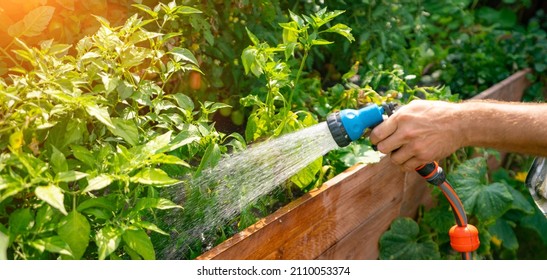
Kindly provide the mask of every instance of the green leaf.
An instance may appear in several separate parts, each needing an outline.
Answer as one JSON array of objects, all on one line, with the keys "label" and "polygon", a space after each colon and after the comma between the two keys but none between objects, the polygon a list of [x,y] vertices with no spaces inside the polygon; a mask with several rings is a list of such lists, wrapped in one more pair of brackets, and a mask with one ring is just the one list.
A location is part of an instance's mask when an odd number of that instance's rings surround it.
[{"label": "green leaf", "polygon": [[515,209],[531,215],[534,214],[534,205],[531,204],[521,192],[512,187],[507,187],[510,192],[513,198],[512,199],[512,205],[511,209]]},{"label": "green leaf", "polygon": [[321,22],[321,26],[322,25],[329,22],[338,16],[346,12],[343,10],[338,10],[327,12],[327,8],[326,7],[318,11],[313,17],[317,20],[315,21]]},{"label": "green leaf", "polygon": [[[208,113],[213,113],[222,108],[226,108],[233,107],[229,105],[224,103],[216,102],[211,102],[211,104],[208,104],[207,109]],[[207,104],[207,101],[206,102]]]},{"label": "green leaf", "polygon": [[[147,40],[149,41],[153,39],[164,35],[165,34],[155,32],[151,32],[143,30],[139,30],[133,33],[132,33],[127,43],[135,45],[139,43]],[[128,51],[124,53],[125,60],[122,60],[122,67],[131,67],[136,66],[142,63],[145,58],[145,52],[140,52]]]},{"label": "green leaf", "polygon": [[96,244],[98,248],[98,254],[99,260],[103,260],[113,252],[117,249],[121,241],[121,237],[123,233],[122,229],[109,226],[105,226],[96,233],[95,240]]},{"label": "green leaf", "polygon": [[348,26],[344,24],[341,24],[339,23],[323,31],[324,32],[330,32],[339,34],[345,37],[348,41],[353,42],[355,39],[351,33],[351,31],[352,29]]},{"label": "green leaf", "polygon": [[0,232],[0,260],[7,260],[7,252],[9,245],[9,239],[10,239],[8,234],[1,231]]},{"label": "green leaf", "polygon": [[101,174],[89,180],[88,181],[88,185],[84,188],[83,193],[99,190],[104,188],[108,186],[112,183],[112,179],[109,175],[103,174]]},{"label": "green leaf", "polygon": [[414,220],[405,217],[403,218],[398,218],[393,221],[389,230],[382,235],[380,241],[380,259],[396,259],[400,260],[417,259],[440,259],[440,254],[437,245],[431,238],[430,234],[420,234],[419,226]]},{"label": "green leaf", "polygon": [[31,11],[21,20],[12,25],[7,29],[7,33],[12,37],[17,38],[24,36],[29,37],[40,36],[47,27],[53,16],[56,7],[48,6],[41,6],[36,8]]},{"label": "green leaf", "polygon": [[536,231],[538,235],[542,240],[547,247],[547,235],[545,234],[547,231],[547,220],[545,216],[542,211],[538,208],[534,206],[534,214],[525,216],[521,218],[520,222],[520,226]]},{"label": "green leaf", "polygon": [[285,56],[285,60],[289,60],[291,58],[289,57],[294,57],[294,51],[298,43],[294,42],[291,42],[286,44],[284,52]]},{"label": "green leaf", "polygon": [[142,257],[136,252],[128,246],[124,244],[123,249],[131,259],[132,260],[142,260]]},{"label": "green leaf", "polygon": [[516,235],[512,228],[506,220],[502,219],[497,219],[494,224],[488,227],[488,230],[492,236],[492,238],[495,238],[501,241],[502,246],[509,250],[518,250],[519,244]]},{"label": "green leaf", "polygon": [[98,53],[90,51],[91,52],[87,52],[80,57],[79,59],[81,60],[85,60],[89,59],[98,58],[102,56]]},{"label": "green leaf", "polygon": [[110,93],[117,88],[120,81],[118,78],[111,78],[108,73],[99,73],[98,75],[100,76],[104,86],[106,94],[108,94]]},{"label": "green leaf", "polygon": [[169,53],[173,55],[173,56],[177,62],[184,61],[192,63],[195,65],[199,65],[197,60],[190,50],[189,50],[185,48],[175,47]]},{"label": "green leaf", "polygon": [[50,146],[52,147],[52,151],[50,163],[52,164],[53,170],[55,172],[63,172],[68,170],[68,165],[65,157],[63,153],[58,150],[55,146]]},{"label": "green leaf", "polygon": [[220,159],[221,158],[221,154],[220,149],[217,143],[211,143],[207,148],[202,159],[198,168],[195,173],[195,176],[198,176],[205,169],[216,165]]},{"label": "green leaf", "polygon": [[71,170],[72,171],[60,172],[56,175],[56,181],[59,182],[70,182],[77,181],[88,176],[89,176],[89,174],[82,172]]},{"label": "green leaf", "polygon": [[513,10],[507,9],[501,9],[497,10],[490,7],[482,7],[476,11],[477,18],[483,21],[488,25],[498,25],[503,28],[509,28],[514,27],[517,22],[517,16]]},{"label": "green leaf", "polygon": [[512,197],[506,185],[502,183],[493,183],[493,184],[480,186],[478,189],[474,189],[470,186],[464,187],[459,189],[460,198],[464,200],[464,206],[470,213],[474,213],[480,220],[484,221],[497,219],[497,218],[502,216],[506,211],[510,209],[512,201]]},{"label": "green leaf", "polygon": [[152,10],[149,6],[141,4],[132,4],[132,6],[137,8],[142,11],[146,12],[148,14],[153,18],[157,18],[158,14],[158,13]]},{"label": "green leaf", "polygon": [[115,211],[116,209],[116,202],[108,197],[109,196],[104,196],[102,197],[92,198],[84,201],[80,203],[77,207],[77,211],[82,212],[83,212],[88,209],[92,208],[96,208],[105,209],[109,211]]},{"label": "green leaf", "polygon": [[36,188],[35,191],[36,196],[58,210],[65,215],[68,214],[64,206],[64,195],[61,189],[54,185],[50,185],[45,187],[41,186]]},{"label": "green leaf", "polygon": [[302,28],[304,25],[304,20],[299,16],[295,14],[291,11],[289,9],[289,14],[291,19],[296,23],[299,28]]},{"label": "green leaf", "polygon": [[167,131],[167,132],[154,138],[154,139],[145,144],[143,148],[143,152],[145,152],[147,156],[151,156],[151,155],[155,154],[169,146],[172,131]]},{"label": "green leaf", "polygon": [[54,236],[41,239],[31,241],[29,244],[41,252],[48,251],[48,252],[62,254],[60,255],[72,256],[71,250],[68,244],[58,236]]},{"label": "green leaf", "polygon": [[253,45],[258,46],[260,43],[260,41],[257,36],[252,33],[247,27],[245,27],[247,34],[253,44]]},{"label": "green leaf", "polygon": [[507,185],[499,182],[491,184],[486,184],[486,160],[483,158],[476,158],[467,161],[457,167],[458,168],[448,176],[453,185],[455,190],[463,203],[465,209],[468,213],[476,216],[482,221],[492,221],[502,216],[506,211],[510,209],[513,197],[509,191]]},{"label": "green leaf", "polygon": [[138,200],[134,208],[133,207],[133,211],[140,211],[146,209],[153,209],[151,208],[163,210],[177,208],[181,208],[182,210],[182,206],[176,204],[170,200],[163,198],[155,198],[145,197],[147,198],[142,198]]},{"label": "green leaf", "polygon": [[280,23],[279,25],[283,28],[283,32],[282,36],[284,45],[285,44],[292,43],[297,43],[298,41],[299,36],[298,36],[300,31],[299,30],[298,25],[294,22],[291,22],[287,23]]},{"label": "green leaf", "polygon": [[159,154],[152,156],[150,159],[150,164],[172,164],[184,166],[189,167],[191,167],[188,163],[176,156],[163,154]]},{"label": "green leaf", "polygon": [[259,112],[251,114],[248,119],[246,128],[245,133],[245,137],[247,141],[248,142],[252,142],[256,140],[267,133],[266,131],[268,123],[267,117],[263,117],[266,115],[262,113],[262,119],[261,116],[260,110]]},{"label": "green leaf", "polygon": [[323,157],[320,157],[314,161],[310,164],[301,170],[296,174],[290,178],[291,181],[297,185],[300,189],[304,189],[316,179],[316,175],[320,170],[322,166],[323,161]]},{"label": "green leaf", "polygon": [[[43,204],[37,211],[35,219],[34,231],[36,231],[40,232],[46,229],[49,229],[53,225],[57,226],[57,222],[52,220],[57,218],[58,214],[59,215],[57,211],[52,208],[49,204]],[[55,229],[50,229],[53,230]]]},{"label": "green leaf", "polygon": [[85,122],[83,120],[79,119],[70,119],[67,124],[65,133],[63,138],[62,147],[64,147],[73,143],[76,143],[81,142],[84,136],[84,133],[87,133],[86,126]]},{"label": "green leaf", "polygon": [[463,164],[458,165],[455,171],[448,174],[448,178],[454,185],[458,185],[457,182],[462,182],[459,180],[463,179],[465,183],[474,184],[478,184],[483,185],[487,184],[487,170],[486,161],[482,158],[476,158],[465,161]]},{"label": "green leaf", "polygon": [[169,152],[196,141],[200,141],[200,137],[195,135],[193,132],[189,131],[183,131],[180,133],[172,139],[168,146],[164,148],[159,150],[158,152]]},{"label": "green leaf", "polygon": [[156,225],[152,223],[144,221],[141,221],[135,224],[147,230],[153,231],[166,236],[168,236],[170,235],[166,232],[162,230]]},{"label": "green leaf", "polygon": [[86,148],[82,146],[74,145],[72,147],[71,145],[72,152],[75,158],[79,160],[86,165],[91,168],[95,166],[96,160],[96,159],[92,153]]},{"label": "green leaf", "polygon": [[190,112],[193,111],[195,106],[191,98],[184,94],[180,93],[177,93],[174,95],[173,96],[177,102],[177,103],[183,110],[190,111]]},{"label": "green leaf", "polygon": [[350,167],[358,163],[367,164],[376,163],[381,160],[382,154],[378,152],[373,150],[369,145],[361,144],[357,144],[350,145],[339,150],[343,154],[339,159],[346,165],[344,166]]},{"label": "green leaf", "polygon": [[109,128],[114,129],[116,128],[112,122],[109,115],[107,108],[98,106],[99,105],[93,104],[88,104],[86,107],[86,112],[87,110],[88,114],[94,117]]},{"label": "green leaf", "polygon": [[131,177],[131,181],[139,183],[148,185],[167,186],[175,184],[179,182],[178,180],[169,177],[167,173],[161,169],[153,168],[145,168],[140,170],[137,174]]},{"label": "green leaf", "polygon": [[12,196],[25,189],[19,181],[12,177],[7,175],[1,176],[0,174],[0,191],[5,190],[13,190],[9,193],[5,192],[0,195],[0,202],[1,202],[8,197]]},{"label": "green leaf", "polygon": [[195,8],[187,6],[177,6],[176,11],[176,13],[185,15],[188,14],[199,14],[203,12]]},{"label": "green leaf", "polygon": [[126,120],[119,118],[111,118],[114,128],[109,128],[112,133],[117,136],[121,137],[128,143],[133,146],[139,145],[139,135],[137,126],[133,120]]},{"label": "green leaf", "polygon": [[123,236],[123,240],[130,248],[138,253],[143,259],[148,260],[155,260],[155,252],[151,241],[148,235],[141,229],[136,230],[126,230]]},{"label": "green leaf", "polygon": [[254,95],[247,95],[249,96],[242,97],[240,100],[240,104],[245,107],[251,107],[257,105],[259,106],[264,104],[259,98],[258,96]]},{"label": "green leaf", "polygon": [[325,40],[323,39],[314,39],[316,40],[312,40],[312,45],[328,45],[333,43],[335,42]]},{"label": "green leaf", "polygon": [[263,72],[264,72],[263,68],[260,64],[257,59],[258,51],[255,47],[247,47],[242,53],[241,57],[245,72],[247,74],[251,71],[256,77],[260,77]]},{"label": "green leaf", "polygon": [[118,84],[118,85],[116,90],[121,100],[125,100],[129,98],[135,93],[135,89],[134,88],[129,82],[125,80]]},{"label": "green leaf", "polygon": [[58,233],[61,239],[65,241],[69,246],[72,252],[72,257],[75,259],[80,259],[84,255],[85,251],[88,246],[90,238],[90,225],[86,217],[76,211],[72,211],[60,221],[60,225],[58,229]]},{"label": "green leaf", "polygon": [[446,199],[442,198],[439,202],[440,205],[429,210],[424,212],[423,222],[428,225],[438,233],[442,233],[438,237],[437,243],[441,244],[445,242],[450,242],[448,233],[451,228],[454,224],[454,216]]},{"label": "green leaf", "polygon": [[33,214],[29,208],[21,208],[23,209],[18,209],[13,212],[9,216],[8,227],[9,225],[9,232],[15,234],[15,235],[26,232],[32,228],[34,224],[34,219]]}]

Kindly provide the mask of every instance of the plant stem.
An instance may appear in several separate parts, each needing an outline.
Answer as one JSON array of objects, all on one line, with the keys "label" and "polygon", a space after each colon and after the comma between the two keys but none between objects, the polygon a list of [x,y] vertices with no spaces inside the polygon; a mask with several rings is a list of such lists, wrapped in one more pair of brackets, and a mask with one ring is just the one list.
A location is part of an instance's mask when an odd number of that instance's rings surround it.
[{"label": "plant stem", "polygon": [[272,122],[273,116],[275,109],[273,102],[272,90],[271,83],[271,78],[266,71],[265,74],[267,82],[267,87],[268,89],[266,99],[266,108],[268,120],[267,122],[268,124],[268,130],[272,130]]},{"label": "plant stem", "polygon": [[299,81],[299,79],[303,71],[304,66],[308,56],[309,50],[310,49],[306,48],[298,71],[296,76],[293,89],[291,91],[287,104],[288,110],[291,110],[292,108],[292,99],[297,86]]},{"label": "plant stem", "polygon": [[18,62],[10,55],[8,54],[4,48],[0,48],[0,50],[5,57],[6,57],[13,62],[16,66],[20,66]]}]

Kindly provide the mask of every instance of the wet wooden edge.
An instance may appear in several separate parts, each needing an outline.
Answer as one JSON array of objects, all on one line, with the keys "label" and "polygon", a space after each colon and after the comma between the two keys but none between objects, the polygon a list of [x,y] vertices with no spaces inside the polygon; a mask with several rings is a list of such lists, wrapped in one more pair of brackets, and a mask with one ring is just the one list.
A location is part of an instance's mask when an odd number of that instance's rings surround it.
[{"label": "wet wooden edge", "polygon": [[[331,247],[365,221],[369,217],[381,212],[387,207],[398,209],[404,190],[404,174],[394,167],[386,157],[379,163],[366,166],[359,164],[352,167],[328,181],[319,188],[314,190],[275,212],[202,255],[197,259],[315,259],[326,250]],[[386,184],[377,184],[381,182]]]}]

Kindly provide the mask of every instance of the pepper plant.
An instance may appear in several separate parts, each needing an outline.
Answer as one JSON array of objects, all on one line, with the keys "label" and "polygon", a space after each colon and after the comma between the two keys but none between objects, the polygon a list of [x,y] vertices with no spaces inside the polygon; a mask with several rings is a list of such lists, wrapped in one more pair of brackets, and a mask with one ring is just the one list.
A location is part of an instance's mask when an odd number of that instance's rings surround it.
[{"label": "pepper plant", "polygon": [[[328,12],[325,8],[310,16],[300,16],[290,12],[291,22],[279,24],[283,29],[282,43],[272,48],[267,42],[262,42],[248,30],[247,31],[253,45],[246,48],[243,52],[241,58],[246,73],[251,73],[257,77],[264,75],[266,80],[266,96],[264,102],[255,96],[250,96],[241,100],[244,106],[257,106],[249,118],[246,130],[246,137],[248,141],[253,141],[272,132],[276,136],[300,128],[297,113],[292,112],[295,94],[304,93],[299,84],[300,79],[304,71],[309,53],[313,46],[328,45],[335,42],[324,40],[321,35],[325,33],[338,33],[350,41],[354,40],[349,27],[340,23],[330,27],[325,26],[344,11],[336,11]],[[281,102],[279,111],[276,105],[276,101]],[[298,65],[297,70],[290,68],[294,65]],[[296,52],[301,52],[297,56]]]},{"label": "pepper plant", "polygon": [[[325,8],[312,15],[308,16],[304,15],[300,16],[289,11],[291,21],[284,23],[279,23],[283,30],[281,43],[272,48],[268,42],[263,42],[248,29],[247,33],[253,44],[245,49],[242,54],[241,58],[246,74],[251,73],[257,77],[264,76],[266,86],[263,100],[257,95],[250,95],[241,99],[241,104],[246,107],[253,107],[247,122],[245,133],[247,141],[255,141],[262,137],[276,136],[318,123],[316,118],[311,113],[304,110],[293,112],[295,108],[306,108],[294,103],[296,95],[305,93],[303,86],[299,83],[304,71],[310,50],[315,46],[327,45],[334,43],[321,38],[324,33],[338,33],[350,41],[354,40],[349,27],[340,23],[330,26],[330,22],[345,11],[329,11]],[[293,177],[292,181],[301,188],[307,187],[311,182],[315,181],[315,175],[322,167],[322,158],[319,159]]]},{"label": "pepper plant", "polygon": [[[27,259],[61,258],[66,259],[96,258],[101,259],[154,259],[156,255],[150,235],[169,235],[157,226],[156,211],[183,208],[158,194],[162,189],[177,184],[178,180],[166,172],[178,175],[192,170],[189,162],[199,161],[211,146],[226,152],[226,147],[219,145],[232,137],[216,132],[209,120],[209,116],[226,104],[207,102],[197,105],[184,93],[166,93],[164,88],[176,72],[200,71],[195,58],[189,50],[176,46],[177,33],[164,34],[159,30],[149,31],[144,27],[152,23],[161,24],[200,11],[190,7],[178,6],[172,2],[149,10],[150,18],[130,17],[122,27],[112,27],[105,19],[97,17],[102,27],[93,35],[83,38],[72,50],[70,45],[56,44],[50,40],[42,42],[39,47],[31,47],[17,39],[19,48],[16,52],[19,66],[12,68],[9,76],[0,80],[0,258]],[[211,164],[215,157],[205,157],[200,166]]]}]

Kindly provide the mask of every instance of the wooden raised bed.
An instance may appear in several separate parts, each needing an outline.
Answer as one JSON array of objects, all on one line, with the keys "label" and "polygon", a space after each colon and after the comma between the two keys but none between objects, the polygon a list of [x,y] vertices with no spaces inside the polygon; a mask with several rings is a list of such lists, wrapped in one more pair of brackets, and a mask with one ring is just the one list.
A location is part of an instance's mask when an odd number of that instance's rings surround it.
[{"label": "wooden raised bed", "polygon": [[[419,205],[431,203],[430,189],[422,178],[413,172],[404,173],[390,162],[389,158],[385,157],[378,163],[366,165],[358,164],[345,171],[316,189],[285,206],[200,256],[197,259],[377,259],[379,254],[378,243],[380,237],[389,227],[393,219],[402,216],[415,217]],[[475,98],[514,101],[521,100],[523,92],[530,85],[525,76],[530,70],[522,70],[480,94]]]}]

